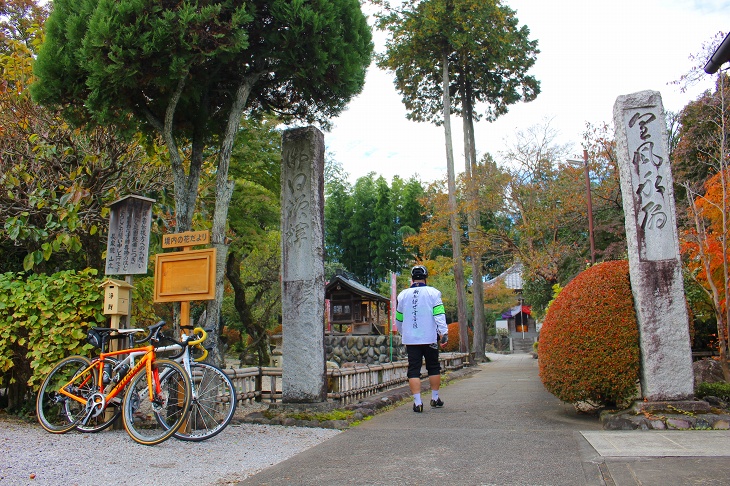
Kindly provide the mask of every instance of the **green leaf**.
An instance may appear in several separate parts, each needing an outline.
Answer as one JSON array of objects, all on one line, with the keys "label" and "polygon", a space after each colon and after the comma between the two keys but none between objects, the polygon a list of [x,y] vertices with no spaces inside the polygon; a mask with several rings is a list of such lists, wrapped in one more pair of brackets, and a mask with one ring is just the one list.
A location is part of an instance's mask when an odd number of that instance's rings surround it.
[{"label": "green leaf", "polygon": [[34,260],[34,254],[32,253],[28,253],[30,254],[27,254],[23,261],[23,267],[25,271],[30,271],[34,266],[35,265]]},{"label": "green leaf", "polygon": [[45,243],[41,245],[41,247],[43,251],[43,259],[47,261],[49,260],[53,252],[52,245],[48,243]]}]

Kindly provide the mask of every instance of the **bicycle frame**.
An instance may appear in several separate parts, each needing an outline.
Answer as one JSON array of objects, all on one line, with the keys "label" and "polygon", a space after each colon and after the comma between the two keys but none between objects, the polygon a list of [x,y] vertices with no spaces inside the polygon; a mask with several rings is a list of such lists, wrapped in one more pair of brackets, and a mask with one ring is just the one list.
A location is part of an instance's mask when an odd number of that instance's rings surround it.
[{"label": "bicycle frame", "polygon": [[[182,335],[183,343],[187,343],[181,356],[172,359],[183,365],[183,366],[188,376],[192,377],[191,364],[190,348],[199,344],[206,340],[207,336],[207,332],[203,329],[198,327],[193,330],[194,334],[200,334],[200,338],[193,340],[191,335]],[[157,353],[171,351],[181,351],[183,347],[178,344],[155,348]],[[192,361],[203,361],[209,352],[203,348],[203,355]],[[194,383],[191,382],[193,397],[197,399],[197,391]]]},{"label": "bicycle frame", "polygon": [[[146,371],[147,386],[150,401],[154,401],[155,393],[161,393],[159,372],[151,367],[156,358],[157,352],[168,351],[179,351],[183,348],[177,344],[168,346],[157,348],[151,345],[135,348],[128,348],[115,351],[103,352],[88,367],[58,390],[61,394],[86,406],[87,413],[81,422],[87,421],[88,417],[97,415],[106,409],[111,400],[121,394],[129,382],[145,367]],[[109,392],[105,392],[104,375],[104,366],[107,358],[124,355],[124,359],[117,362],[117,367],[127,362],[130,369]],[[82,386],[87,384],[89,377],[87,371],[93,368],[98,368],[96,389],[100,391],[89,398],[82,397],[68,390],[72,386]],[[183,365],[187,374],[191,376],[189,347],[196,345],[204,341],[207,335],[203,329],[197,327],[194,331],[202,333],[202,338],[192,341],[186,334],[183,338],[187,345],[182,355],[175,360]],[[95,400],[93,405],[89,404],[91,399]],[[78,382],[85,376],[84,381]],[[138,356],[143,357],[137,361]]]},{"label": "bicycle frame", "polygon": [[73,385],[82,385],[85,383],[75,383],[89,370],[93,368],[98,368],[98,390],[104,391],[103,374],[105,359],[109,357],[123,355],[128,355],[124,361],[130,360],[131,363],[134,363],[136,356],[143,356],[108,393],[101,393],[103,400],[102,411],[112,399],[119,395],[129,382],[145,367],[146,369],[149,394],[150,400],[154,400],[154,392],[160,393],[159,377],[157,371],[152,369],[152,363],[154,362],[156,355],[154,346],[150,345],[139,348],[125,349],[117,351],[101,353],[98,359],[95,360],[81,373],[59,389],[59,392],[71,399],[84,404],[88,404],[88,399],[79,396],[67,390],[67,388]]}]

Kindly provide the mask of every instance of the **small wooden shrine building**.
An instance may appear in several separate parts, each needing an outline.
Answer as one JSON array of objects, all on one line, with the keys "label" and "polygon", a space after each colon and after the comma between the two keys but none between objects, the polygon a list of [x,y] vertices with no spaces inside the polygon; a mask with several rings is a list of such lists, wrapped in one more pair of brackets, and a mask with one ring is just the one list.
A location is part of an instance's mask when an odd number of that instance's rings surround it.
[{"label": "small wooden shrine building", "polygon": [[389,330],[390,299],[373,291],[339,271],[326,286],[325,290],[326,314],[326,334],[387,334]]},{"label": "small wooden shrine building", "polygon": [[523,263],[517,262],[496,278],[488,281],[484,285],[490,285],[501,280],[507,288],[513,290],[517,299],[517,305],[504,311],[501,316],[503,320],[496,320],[496,329],[506,329],[509,337],[509,343],[511,352],[529,353],[532,349],[532,344],[540,337],[537,323],[531,314],[531,307],[526,305],[522,296],[523,284],[522,274],[523,270]]}]

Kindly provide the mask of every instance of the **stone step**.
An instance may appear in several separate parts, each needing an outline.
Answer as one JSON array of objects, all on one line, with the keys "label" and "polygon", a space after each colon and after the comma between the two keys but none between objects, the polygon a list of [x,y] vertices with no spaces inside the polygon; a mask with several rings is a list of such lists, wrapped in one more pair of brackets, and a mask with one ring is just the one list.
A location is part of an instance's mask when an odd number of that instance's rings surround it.
[{"label": "stone step", "polygon": [[513,338],[512,342],[513,346],[513,353],[520,354],[530,354],[533,350],[533,340],[526,338]]}]

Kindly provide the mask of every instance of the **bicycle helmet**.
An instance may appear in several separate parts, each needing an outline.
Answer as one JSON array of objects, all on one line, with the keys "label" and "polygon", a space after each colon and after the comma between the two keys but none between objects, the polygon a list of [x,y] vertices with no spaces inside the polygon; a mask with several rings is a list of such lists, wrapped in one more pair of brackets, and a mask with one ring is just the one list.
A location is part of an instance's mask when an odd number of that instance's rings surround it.
[{"label": "bicycle helmet", "polygon": [[413,280],[425,280],[428,276],[428,272],[425,266],[421,265],[417,265],[412,268],[411,272],[411,276]]}]

